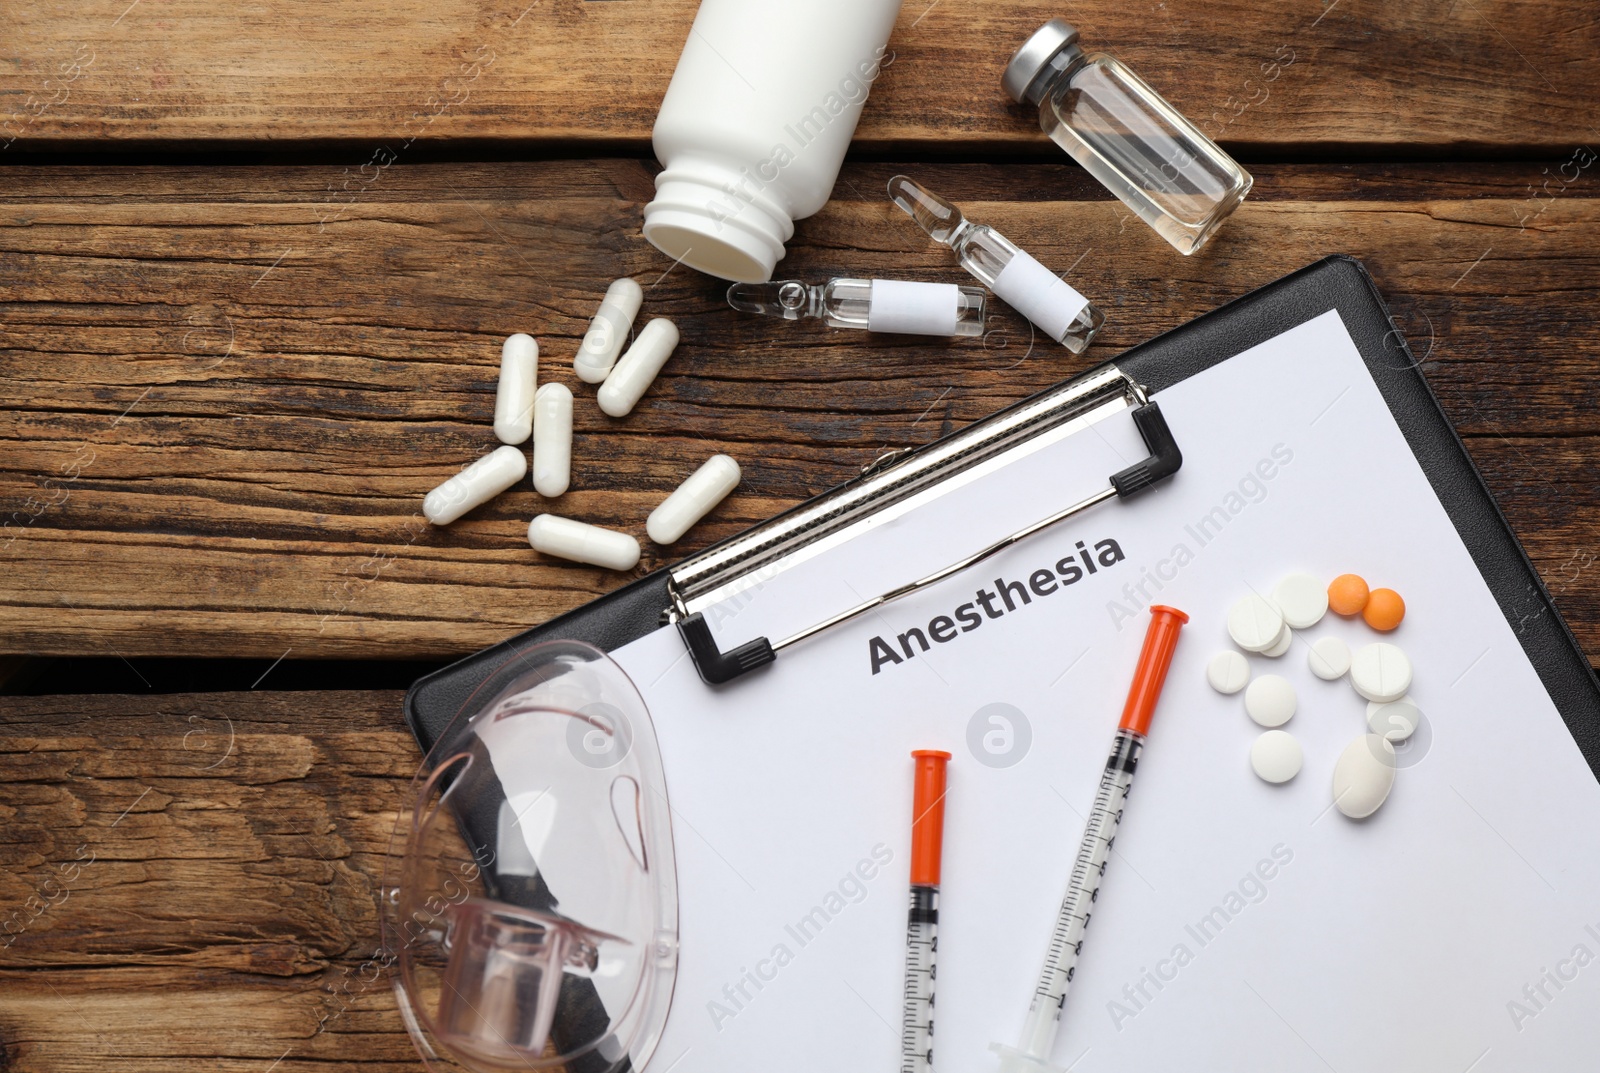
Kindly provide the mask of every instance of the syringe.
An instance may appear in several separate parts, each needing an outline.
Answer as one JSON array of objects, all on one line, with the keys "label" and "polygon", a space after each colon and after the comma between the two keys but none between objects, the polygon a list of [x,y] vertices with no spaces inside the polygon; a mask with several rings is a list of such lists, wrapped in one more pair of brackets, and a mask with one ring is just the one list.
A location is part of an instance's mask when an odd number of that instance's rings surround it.
[{"label": "syringe", "polygon": [[915,767],[909,906],[906,945],[906,963],[902,1022],[901,1073],[931,1073],[933,1056],[933,1019],[937,926],[946,770],[951,753],[934,750],[914,750]]},{"label": "syringe", "polygon": [[1046,953],[1043,970],[1031,1000],[1023,1031],[1015,1048],[993,1042],[990,1047],[1001,1056],[1000,1073],[1037,1073],[1057,1069],[1049,1063],[1068,989],[1072,981],[1091,914],[1122,816],[1137,764],[1181,629],[1189,617],[1175,608],[1155,604],[1124,711],[1096,795]]}]

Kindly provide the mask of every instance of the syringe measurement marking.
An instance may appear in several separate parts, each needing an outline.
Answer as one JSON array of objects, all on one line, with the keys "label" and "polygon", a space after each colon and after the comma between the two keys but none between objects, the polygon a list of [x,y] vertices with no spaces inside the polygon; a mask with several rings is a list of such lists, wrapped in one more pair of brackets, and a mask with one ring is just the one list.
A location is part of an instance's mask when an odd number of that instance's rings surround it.
[{"label": "syringe measurement marking", "polygon": [[[1124,756],[1114,755],[1108,763],[1072,873],[1067,896],[1063,902],[1047,952],[1044,970],[1035,993],[1035,1004],[1044,999],[1051,1001],[1059,1018],[1073,975],[1091,913],[1085,908],[1097,900],[1099,888],[1125,805],[1131,777]],[[1093,888],[1088,886],[1091,869],[1098,873]]]}]

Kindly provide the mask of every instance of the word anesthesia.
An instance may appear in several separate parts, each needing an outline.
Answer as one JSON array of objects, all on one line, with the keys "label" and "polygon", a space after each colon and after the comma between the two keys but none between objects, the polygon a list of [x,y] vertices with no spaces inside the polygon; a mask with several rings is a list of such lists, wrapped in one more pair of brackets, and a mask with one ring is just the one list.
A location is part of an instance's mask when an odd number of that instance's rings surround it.
[{"label": "word anesthesia", "polygon": [[877,675],[885,666],[900,664],[931,648],[931,643],[946,644],[994,619],[1031,604],[1034,597],[1045,598],[1127,558],[1115,539],[1102,539],[1089,548],[1084,541],[1077,541],[1075,551],[1060,559],[1052,569],[1040,568],[1029,574],[1025,582],[996,578],[993,590],[978,588],[973,601],[960,605],[950,613],[933,617],[925,629],[914,627],[894,637],[893,645],[880,636],[874,636],[868,641],[872,675]]}]

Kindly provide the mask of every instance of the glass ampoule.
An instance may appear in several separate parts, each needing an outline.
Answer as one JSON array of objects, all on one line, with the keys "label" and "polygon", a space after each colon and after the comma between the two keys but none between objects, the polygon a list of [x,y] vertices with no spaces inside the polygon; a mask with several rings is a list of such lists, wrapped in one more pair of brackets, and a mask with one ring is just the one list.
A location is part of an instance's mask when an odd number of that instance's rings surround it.
[{"label": "glass ampoule", "polygon": [[903,175],[892,178],[888,186],[890,198],[919,224],[930,237],[956,251],[962,266],[1046,334],[1076,354],[1085,351],[1104,320],[1103,313],[1066,282],[993,228],[966,220],[957,207]]},{"label": "glass ampoule", "polygon": [[795,320],[809,317],[823,319],[830,327],[863,329],[878,332],[956,337],[971,337],[983,334],[987,299],[981,288],[913,281],[837,278],[821,285],[809,286],[797,280],[734,284],[728,291],[728,302],[734,309]]},{"label": "glass ampoule", "polygon": [[1038,106],[1042,130],[1155,231],[1186,256],[1201,248],[1250,191],[1251,176],[1132,71],[1107,54],[1086,54],[1079,45],[1077,29],[1060,19],[1051,19],[1014,54],[1001,80],[1012,99]]}]

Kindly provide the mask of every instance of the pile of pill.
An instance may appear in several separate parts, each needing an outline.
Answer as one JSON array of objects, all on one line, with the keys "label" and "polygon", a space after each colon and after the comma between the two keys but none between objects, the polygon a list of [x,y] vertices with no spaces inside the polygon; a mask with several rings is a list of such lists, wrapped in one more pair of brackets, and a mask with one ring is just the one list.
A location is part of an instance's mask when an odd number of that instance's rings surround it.
[{"label": "pile of pill", "polygon": [[[574,396],[570,388],[557,382],[538,385],[538,343],[520,332],[507,338],[502,347],[492,430],[503,445],[481,457],[425,495],[422,513],[434,525],[446,525],[518,484],[530,468],[519,446],[533,439],[532,486],[543,497],[556,498],[568,491],[571,477]],[[597,403],[603,412],[616,419],[631,414],[680,341],[677,327],[667,318],[653,318],[625,352],[621,352],[643,300],[643,290],[631,278],[611,283],[573,361],[575,373],[585,383],[598,384]],[[528,539],[535,551],[616,570],[631,570],[642,554],[638,540],[629,534],[554,515],[541,513],[529,524]],[[738,486],[741,475],[737,461],[719,453],[702,465],[650,514],[646,526],[649,537],[659,544],[673,544]]]},{"label": "pile of pill", "polygon": [[[1395,744],[1409,738],[1421,721],[1421,711],[1409,695],[1413,666],[1399,646],[1379,640],[1353,652],[1342,639],[1328,635],[1309,644],[1308,666],[1314,675],[1330,682],[1347,676],[1354,691],[1366,701],[1366,732],[1349,743],[1339,757],[1332,772],[1334,803],[1344,815],[1361,820],[1382,806],[1392,789],[1397,765]],[[1230,638],[1243,652],[1275,659],[1289,651],[1296,630],[1311,629],[1331,610],[1344,617],[1360,616],[1372,629],[1387,633],[1397,628],[1405,616],[1405,603],[1396,591],[1386,588],[1370,589],[1363,577],[1344,573],[1325,586],[1310,574],[1296,573],[1281,580],[1268,598],[1254,592],[1236,601],[1227,612],[1226,627]],[[1237,650],[1217,652],[1205,668],[1208,682],[1218,692],[1229,695],[1243,691],[1246,714],[1264,729],[1250,749],[1250,763],[1257,776],[1272,784],[1293,780],[1303,765],[1303,748],[1291,733],[1280,728],[1297,713],[1296,691],[1287,679],[1274,673],[1253,677],[1248,659]]]}]

